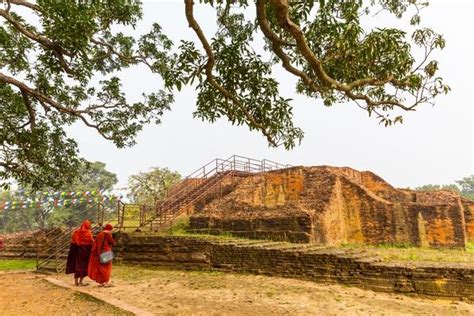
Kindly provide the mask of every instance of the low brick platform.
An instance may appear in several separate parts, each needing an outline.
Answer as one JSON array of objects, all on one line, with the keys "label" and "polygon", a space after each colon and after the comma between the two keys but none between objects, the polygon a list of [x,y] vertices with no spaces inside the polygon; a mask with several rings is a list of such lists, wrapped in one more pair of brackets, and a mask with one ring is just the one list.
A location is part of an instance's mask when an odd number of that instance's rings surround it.
[{"label": "low brick platform", "polygon": [[53,246],[53,241],[65,232],[61,229],[56,228],[56,229],[44,231],[31,231],[9,234],[0,234],[0,238],[3,240],[4,248],[0,250],[0,258],[37,258],[37,252],[39,249],[39,257],[43,258],[48,256],[47,249]]},{"label": "low brick platform", "polygon": [[207,269],[251,273],[302,279],[318,282],[344,284],[377,291],[407,293],[437,297],[464,299],[474,300],[474,265],[453,264],[449,265],[422,264],[414,266],[407,264],[388,264],[362,250],[344,250],[332,249],[309,244],[292,244],[280,242],[252,241],[242,239],[222,240],[210,238],[122,235],[116,251],[118,255],[117,259],[125,263],[165,266],[188,269]]}]

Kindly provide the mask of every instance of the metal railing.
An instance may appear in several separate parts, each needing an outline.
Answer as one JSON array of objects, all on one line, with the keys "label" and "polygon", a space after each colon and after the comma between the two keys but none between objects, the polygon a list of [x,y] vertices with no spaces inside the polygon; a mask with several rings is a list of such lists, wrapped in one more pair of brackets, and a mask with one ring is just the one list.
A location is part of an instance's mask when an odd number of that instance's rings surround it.
[{"label": "metal railing", "polygon": [[[42,244],[38,238],[36,240],[36,270],[47,270],[62,273],[65,271],[66,265],[67,252],[68,252],[73,231],[79,228],[79,226],[75,227],[70,227],[62,231],[55,229],[41,236],[41,239],[50,243],[45,249],[41,249],[40,245]],[[105,222],[110,222],[117,225],[120,221],[115,222],[116,212],[107,212],[105,208],[101,205],[98,206],[97,222],[91,228],[92,232],[95,234],[99,232]],[[117,208],[117,214],[120,214],[119,210]],[[119,220],[121,216],[117,216],[117,220]]]},{"label": "metal railing", "polygon": [[[245,157],[237,155],[233,155],[227,159],[215,159],[196,170],[183,179],[182,181],[167,191],[166,197],[163,201],[156,205],[154,212],[150,215],[150,209],[143,208],[143,213],[140,214],[140,227],[144,227],[150,224],[150,229],[159,229],[165,226],[171,225],[172,221],[184,211],[188,207],[192,204],[197,202],[227,179],[231,178],[231,185],[235,185],[238,178],[253,174],[272,171],[291,167],[291,165],[278,163],[267,159],[261,160]],[[153,227],[155,222],[160,225]]]}]

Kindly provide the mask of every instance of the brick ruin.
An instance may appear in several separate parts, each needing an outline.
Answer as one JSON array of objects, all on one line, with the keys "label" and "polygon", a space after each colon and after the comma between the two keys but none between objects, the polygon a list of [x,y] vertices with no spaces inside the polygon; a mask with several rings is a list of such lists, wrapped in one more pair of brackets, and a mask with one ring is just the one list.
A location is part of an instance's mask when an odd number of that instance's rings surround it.
[{"label": "brick ruin", "polygon": [[376,291],[393,292],[454,299],[474,300],[474,266],[469,263],[462,264],[412,263],[387,263],[363,250],[334,249],[308,244],[298,244],[240,239],[198,238],[189,237],[132,235],[122,234],[117,245],[114,249],[118,261],[129,264],[160,266],[182,269],[193,269],[230,272],[240,272],[303,279],[317,282],[343,284]]},{"label": "brick ruin", "polygon": [[65,230],[60,228],[51,228],[53,229],[44,230],[28,231],[5,234],[0,234],[0,238],[3,242],[3,247],[0,251],[0,259],[5,258],[36,258],[37,254],[41,258],[49,256],[48,249],[54,245],[55,240],[65,233]]},{"label": "brick ruin", "polygon": [[215,233],[228,232],[236,236],[328,245],[351,244],[406,244],[436,247],[464,247],[467,241],[474,240],[474,202],[463,199],[458,195],[449,191],[415,191],[395,188],[372,172],[362,172],[349,168],[321,166],[322,167],[296,167],[251,175],[242,179],[237,185],[232,187],[226,186],[225,193],[222,197],[213,196],[191,210],[190,223],[190,231]]}]

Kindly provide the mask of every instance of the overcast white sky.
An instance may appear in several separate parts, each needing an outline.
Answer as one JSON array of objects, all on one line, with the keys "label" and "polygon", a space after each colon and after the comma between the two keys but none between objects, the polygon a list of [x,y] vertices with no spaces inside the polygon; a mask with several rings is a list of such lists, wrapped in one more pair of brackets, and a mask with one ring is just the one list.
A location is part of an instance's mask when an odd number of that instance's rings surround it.
[{"label": "overcast white sky", "polygon": [[[430,6],[423,11],[422,24],[433,28],[444,35],[447,42],[446,48],[437,56],[440,63],[440,73],[452,88],[452,93],[437,99],[434,107],[427,105],[419,108],[417,112],[406,114],[404,124],[388,128],[379,126],[377,121],[351,103],[337,105],[328,109],[317,100],[305,98],[294,93],[294,80],[286,72],[277,72],[284,95],[294,99],[294,120],[306,133],[301,145],[290,151],[279,148],[269,148],[263,137],[257,132],[249,132],[246,127],[236,127],[223,120],[213,124],[193,119],[192,113],[195,108],[195,94],[193,89],[187,89],[178,94],[171,111],[165,114],[162,125],[147,126],[140,134],[134,147],[119,150],[90,130],[81,126],[71,127],[71,135],[79,142],[81,155],[92,161],[104,161],[109,170],[116,173],[120,181],[118,187],[126,186],[128,176],[151,167],[167,167],[186,175],[216,157],[224,158],[237,154],[261,159],[265,158],[294,165],[320,165],[347,166],[360,170],[371,170],[398,187],[413,187],[430,183],[446,184],[474,173],[473,158],[473,53],[472,49],[473,29],[473,6],[470,0],[446,1],[432,0]],[[144,18],[137,29],[137,34],[146,32],[154,21],[159,22],[165,31],[174,38],[196,39],[185,21],[183,1],[144,1]],[[160,79],[142,68],[137,68],[124,73],[126,94],[137,99],[144,90],[148,92],[161,87]],[[197,8],[196,16],[209,37],[212,36],[214,18],[211,12]],[[377,17],[373,23],[398,23]]]}]

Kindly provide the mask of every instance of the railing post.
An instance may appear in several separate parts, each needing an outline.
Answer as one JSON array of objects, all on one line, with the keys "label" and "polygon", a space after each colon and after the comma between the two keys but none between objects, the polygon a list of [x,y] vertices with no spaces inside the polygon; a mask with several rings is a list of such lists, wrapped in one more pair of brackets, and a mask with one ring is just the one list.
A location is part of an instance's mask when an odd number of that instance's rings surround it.
[{"label": "railing post", "polygon": [[124,219],[125,209],[125,205],[124,203],[120,203],[122,204],[122,214],[120,226],[119,232],[121,232],[124,224]]},{"label": "railing post", "polygon": [[139,226],[142,226],[143,221],[144,205],[139,205]]},{"label": "railing post", "polygon": [[36,246],[35,244],[36,248],[36,268],[38,271],[39,267],[39,246],[38,235],[37,233],[35,240]]},{"label": "railing post", "polygon": [[120,216],[121,218],[120,213],[120,201],[117,201],[117,209],[116,207],[117,213],[117,222],[120,226]]},{"label": "railing post", "polygon": [[220,196],[221,199],[223,194],[222,185],[222,181],[223,180],[219,181]]},{"label": "railing post", "polygon": [[56,272],[59,273],[58,265],[59,261],[59,243],[56,241],[52,241],[56,243],[54,250],[55,248],[55,264]]}]

